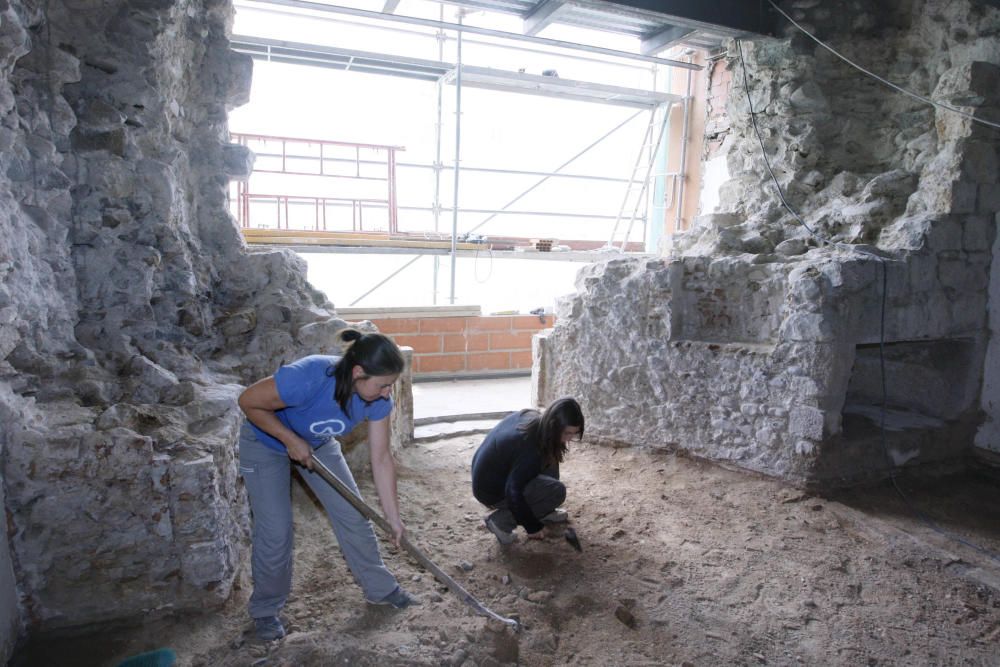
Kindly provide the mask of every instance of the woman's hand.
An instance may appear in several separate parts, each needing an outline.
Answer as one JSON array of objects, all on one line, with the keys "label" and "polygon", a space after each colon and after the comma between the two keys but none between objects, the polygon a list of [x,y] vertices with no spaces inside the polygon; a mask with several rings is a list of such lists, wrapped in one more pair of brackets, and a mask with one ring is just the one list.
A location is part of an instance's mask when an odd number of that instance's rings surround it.
[{"label": "woman's hand", "polygon": [[238,401],[239,405],[251,422],[259,428],[279,441],[285,446],[289,458],[310,470],[313,469],[312,449],[307,442],[296,433],[284,425],[276,416],[274,412],[286,407],[278,392],[273,375],[253,384],[242,393]]},{"label": "woman's hand", "polygon": [[561,527],[550,525],[552,524],[548,524],[543,527],[543,529],[535,533],[530,533],[527,535],[528,539],[541,540],[547,538],[551,538],[558,537],[562,531]]},{"label": "woman's hand", "polygon": [[397,548],[401,548],[402,544],[402,540],[406,533],[405,527],[401,520],[397,516],[394,520],[387,520],[392,530],[392,542]]},{"label": "woman's hand", "polygon": [[302,439],[296,438],[285,443],[289,458],[310,470],[313,470],[312,448]]}]

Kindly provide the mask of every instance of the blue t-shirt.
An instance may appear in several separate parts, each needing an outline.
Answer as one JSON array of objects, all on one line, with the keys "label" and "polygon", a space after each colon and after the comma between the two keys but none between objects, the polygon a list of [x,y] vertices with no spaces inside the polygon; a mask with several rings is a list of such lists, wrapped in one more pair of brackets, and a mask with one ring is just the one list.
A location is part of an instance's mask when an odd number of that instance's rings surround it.
[{"label": "blue t-shirt", "polygon": [[[365,420],[377,421],[386,417],[391,411],[393,404],[391,399],[380,398],[368,403],[356,393],[352,393],[349,405],[349,415],[342,411],[334,396],[336,380],[332,372],[341,358],[335,356],[310,355],[282,367],[273,375],[278,393],[286,407],[274,412],[279,421],[309,443],[314,449],[328,442],[332,438],[348,433],[358,424]],[[257,438],[268,447],[284,453],[288,450],[280,441],[266,433],[251,423]]]}]

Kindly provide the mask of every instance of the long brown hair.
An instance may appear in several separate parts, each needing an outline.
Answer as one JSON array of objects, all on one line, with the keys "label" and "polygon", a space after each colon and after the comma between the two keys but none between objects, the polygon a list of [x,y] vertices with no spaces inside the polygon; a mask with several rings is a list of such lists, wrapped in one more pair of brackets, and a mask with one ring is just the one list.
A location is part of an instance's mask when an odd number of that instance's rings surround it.
[{"label": "long brown hair", "polygon": [[385,335],[374,333],[365,334],[355,329],[344,329],[340,334],[340,339],[349,345],[340,361],[328,373],[334,376],[336,380],[334,397],[344,414],[349,416],[350,399],[353,392],[353,383],[352,370],[354,366],[361,366],[366,376],[376,376],[395,375],[401,373],[405,366],[405,360],[397,345]]},{"label": "long brown hair", "polygon": [[521,423],[517,428],[536,442],[546,464],[550,465],[562,462],[569,447],[562,441],[563,430],[567,427],[580,428],[579,438],[584,434],[585,422],[581,407],[574,398],[563,397],[550,404],[542,414],[532,410],[523,410],[522,415],[530,415],[527,420]]}]

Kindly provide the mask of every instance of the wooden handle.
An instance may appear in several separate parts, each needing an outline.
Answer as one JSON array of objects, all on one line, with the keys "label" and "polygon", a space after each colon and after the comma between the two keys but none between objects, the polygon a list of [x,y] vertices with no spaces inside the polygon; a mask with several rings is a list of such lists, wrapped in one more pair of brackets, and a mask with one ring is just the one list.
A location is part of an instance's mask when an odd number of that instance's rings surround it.
[{"label": "wooden handle", "polygon": [[[404,535],[400,542],[401,546],[466,604],[480,614],[497,620],[511,627],[515,632],[519,630],[518,620],[501,616],[486,607],[439,567]],[[389,523],[379,514],[340,480],[333,473],[319,458],[313,457],[314,470],[364,516],[373,522],[387,535],[394,538],[394,533]]]}]

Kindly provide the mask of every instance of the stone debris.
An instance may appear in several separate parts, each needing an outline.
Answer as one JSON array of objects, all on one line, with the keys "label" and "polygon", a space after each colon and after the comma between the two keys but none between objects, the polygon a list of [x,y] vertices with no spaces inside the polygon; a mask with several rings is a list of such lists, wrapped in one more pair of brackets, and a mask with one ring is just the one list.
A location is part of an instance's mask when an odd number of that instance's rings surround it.
[{"label": "stone debris", "polygon": [[629,628],[634,630],[637,626],[637,622],[632,612],[623,605],[619,605],[615,610],[614,615],[620,622]]}]

